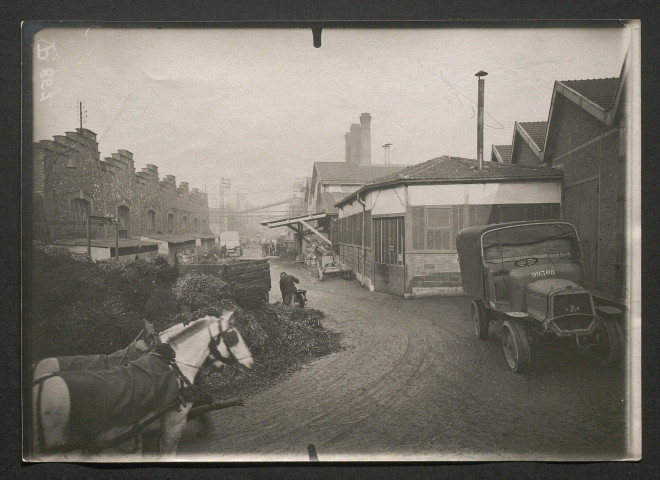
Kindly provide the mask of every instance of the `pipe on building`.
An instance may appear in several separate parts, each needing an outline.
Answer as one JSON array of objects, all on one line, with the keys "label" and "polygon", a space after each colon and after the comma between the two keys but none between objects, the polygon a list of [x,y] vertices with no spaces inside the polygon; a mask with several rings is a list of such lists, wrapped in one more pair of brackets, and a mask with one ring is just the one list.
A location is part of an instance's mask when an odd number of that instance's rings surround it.
[{"label": "pipe on building", "polygon": [[477,140],[477,152],[478,168],[483,169],[483,140],[484,118],[484,78],[488,72],[480,71],[474,75],[478,77],[478,117]]},{"label": "pipe on building", "polygon": [[365,227],[366,205],[366,197],[364,201],[360,199],[359,193],[356,198],[359,204],[362,205],[363,210],[362,221],[361,241],[362,253],[362,284],[364,287],[365,283],[366,273],[366,256],[365,233]]}]

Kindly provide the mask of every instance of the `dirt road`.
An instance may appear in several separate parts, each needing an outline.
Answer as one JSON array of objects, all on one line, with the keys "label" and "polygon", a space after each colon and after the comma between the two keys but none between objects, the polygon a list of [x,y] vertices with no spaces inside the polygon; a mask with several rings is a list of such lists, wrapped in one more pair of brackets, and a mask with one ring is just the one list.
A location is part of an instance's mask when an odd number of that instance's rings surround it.
[{"label": "dirt road", "polygon": [[594,365],[587,356],[564,347],[532,352],[533,371],[525,376],[512,373],[506,364],[499,341],[493,336],[486,342],[476,339],[468,316],[470,298],[462,296],[408,300],[365,290],[358,282],[329,277],[320,282],[309,271],[288,261],[272,260],[271,273],[274,284],[270,301],[277,301],[279,289],[274,285],[283,269],[301,278],[301,287],[308,290],[309,306],[327,312],[324,326],[342,333],[345,350],[315,361],[272,388],[246,399],[245,406],[212,413],[206,426],[191,421],[179,448],[180,457],[223,461],[308,461],[307,445],[314,444],[321,461],[356,460],[409,460],[598,459],[624,456],[626,441],[626,403],[623,368],[605,369]]}]

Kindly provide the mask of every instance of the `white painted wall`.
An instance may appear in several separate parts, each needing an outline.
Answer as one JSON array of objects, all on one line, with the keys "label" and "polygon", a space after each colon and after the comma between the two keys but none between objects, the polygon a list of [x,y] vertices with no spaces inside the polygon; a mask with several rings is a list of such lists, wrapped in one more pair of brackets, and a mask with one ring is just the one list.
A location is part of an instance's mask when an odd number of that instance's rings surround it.
[{"label": "white painted wall", "polygon": [[372,215],[387,214],[401,214],[405,213],[405,190],[403,186],[390,189],[371,192],[368,198],[371,204]]},{"label": "white painted wall", "polygon": [[539,203],[561,203],[561,182],[520,182],[518,183],[490,183],[435,185],[409,185],[410,201],[412,206],[435,205],[451,205],[470,204],[474,205],[487,204],[516,204]]},{"label": "white painted wall", "polygon": [[346,193],[347,195],[356,191],[360,188],[360,185],[327,185],[325,188],[327,192],[336,193]]},{"label": "white painted wall", "polygon": [[[363,209],[362,205],[354,199],[351,203],[347,204],[340,208],[338,214],[339,218],[347,217],[354,214],[361,213]],[[369,206],[368,197],[367,198],[366,206],[367,205],[366,209],[369,210]]]},{"label": "white painted wall", "polygon": [[[561,182],[555,182],[482,183],[435,185],[408,185],[411,206],[438,205],[451,205],[512,204],[545,203],[561,203]],[[373,210],[371,215],[405,213],[405,187],[398,187],[394,189],[371,191],[367,193],[365,201],[367,210]],[[339,217],[341,218],[362,212],[362,206],[356,201],[339,209]]]}]

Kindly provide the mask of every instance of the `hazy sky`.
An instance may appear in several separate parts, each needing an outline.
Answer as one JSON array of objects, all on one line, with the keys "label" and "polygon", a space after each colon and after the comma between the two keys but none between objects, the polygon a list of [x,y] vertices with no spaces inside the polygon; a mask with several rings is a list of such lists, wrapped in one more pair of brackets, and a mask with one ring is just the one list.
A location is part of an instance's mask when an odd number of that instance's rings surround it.
[{"label": "hazy sky", "polygon": [[363,111],[372,114],[372,163],[383,163],[382,144],[392,143],[392,163],[418,163],[443,154],[476,158],[476,125],[477,71],[486,70],[484,154],[489,159],[491,144],[510,144],[514,121],[547,121],[554,80],[618,77],[628,43],[627,29],[323,29],[321,49],[313,48],[310,29],[63,29],[42,30],[35,39],[43,50],[54,43],[46,60],[39,60],[35,47],[35,141],[78,128],[77,100],[84,101],[87,117],[84,126],[97,133],[102,158],[122,148],[133,152],[137,171],[150,162],[158,166],[161,178],[169,173],[216,198],[220,177],[232,178],[232,193],[248,193],[251,204],[281,200],[291,195],[294,178],[310,175],[314,161],[344,161],[345,134]]}]

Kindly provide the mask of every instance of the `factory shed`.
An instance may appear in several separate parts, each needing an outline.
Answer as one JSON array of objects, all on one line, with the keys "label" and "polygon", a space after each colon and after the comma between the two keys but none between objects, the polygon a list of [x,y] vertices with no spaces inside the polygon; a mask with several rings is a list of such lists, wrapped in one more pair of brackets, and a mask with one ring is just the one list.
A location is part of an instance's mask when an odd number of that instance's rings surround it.
[{"label": "factory shed", "polygon": [[340,259],[345,266],[354,270],[358,279],[371,290],[408,297],[461,292],[460,271],[455,242],[458,231],[467,227],[510,221],[560,219],[562,172],[551,168],[488,162],[479,170],[477,160],[446,156],[441,156],[369,182],[337,203]]}]

